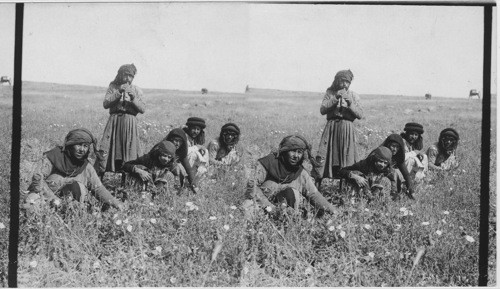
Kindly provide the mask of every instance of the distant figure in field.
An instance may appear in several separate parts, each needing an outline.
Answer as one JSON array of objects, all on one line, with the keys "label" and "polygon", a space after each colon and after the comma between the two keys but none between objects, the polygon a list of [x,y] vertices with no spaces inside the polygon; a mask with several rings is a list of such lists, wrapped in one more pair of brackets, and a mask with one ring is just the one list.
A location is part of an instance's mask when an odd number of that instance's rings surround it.
[{"label": "distant figure in field", "polygon": [[310,146],[303,137],[295,135],[291,135],[284,138],[281,142],[277,152],[272,152],[266,156],[258,160],[253,177],[248,182],[246,192],[246,199],[242,205],[246,218],[250,218],[256,213],[255,209],[264,209],[269,212],[273,211],[277,205],[284,204],[298,211],[304,207],[305,199],[315,207],[326,211],[335,214],[337,213],[337,209],[323,197],[315,186],[310,175],[306,172],[302,166],[304,159],[311,157],[310,150]]},{"label": "distant figure in field", "polygon": [[362,192],[362,195],[370,200],[378,196],[390,196],[392,188],[394,173],[394,171],[391,167],[392,151],[384,146],[380,146],[373,151],[367,158],[350,166],[341,169],[339,173],[340,176],[349,180],[352,185],[354,185],[354,190],[359,193]]},{"label": "distant figure in field", "polygon": [[478,91],[475,89],[471,89],[469,95],[469,99],[474,98],[472,97],[477,96],[478,98],[479,99],[480,99],[480,95],[479,91]]},{"label": "distant figure in field", "polygon": [[96,139],[87,129],[81,128],[70,131],[67,135],[62,146],[57,146],[51,150],[44,153],[42,159],[38,165],[33,176],[31,184],[28,189],[30,193],[27,197],[26,201],[26,205],[35,204],[41,200],[45,200],[51,202],[57,206],[61,204],[61,198],[70,197],[75,200],[82,202],[89,200],[90,196],[93,195],[103,202],[121,210],[124,209],[123,203],[113,197],[109,191],[104,187],[92,165],[89,164],[88,158],[90,151],[90,147],[93,146],[95,151]]},{"label": "distant figure in field", "polygon": [[201,91],[202,94],[207,94],[208,93],[208,89],[204,88],[202,88]]},{"label": "distant figure in field", "polygon": [[409,198],[413,199],[414,191],[413,181],[412,180],[405,164],[405,152],[404,148],[405,146],[403,138],[397,134],[390,134],[381,145],[388,148],[392,151],[392,156],[391,165],[395,172],[393,180],[396,183],[391,186],[397,190],[393,192],[395,198],[399,198],[400,194],[402,190],[402,183],[405,182],[406,184],[407,192],[406,192]]},{"label": "distant figure in field", "polygon": [[214,165],[216,167],[225,166],[229,166],[238,163],[240,159],[242,152],[237,150],[237,145],[239,141],[240,135],[240,128],[236,124],[232,123],[227,123],[222,126],[218,139],[214,139],[210,142],[208,146],[209,158],[210,165]]},{"label": "distant figure in field", "polygon": [[136,114],[145,112],[145,105],[143,101],[143,91],[132,83],[137,70],[134,64],[125,64],[120,67],[115,78],[110,84],[105,96],[103,104],[104,108],[109,110],[110,115],[104,131],[96,157],[95,168],[101,178],[104,176],[105,172],[115,172],[119,170],[125,162],[136,159],[142,154],[139,142]]},{"label": "distant figure in field", "polygon": [[189,184],[189,188],[193,193],[197,193],[198,191],[195,175],[196,173],[189,163],[188,154],[188,143],[186,134],[182,128],[176,128],[169,132],[168,135],[163,139],[166,141],[172,142],[176,148],[175,155],[175,164],[174,175],[179,176],[181,188],[185,187],[185,178],[187,177]]},{"label": "distant figure in field", "polygon": [[161,141],[154,146],[148,153],[134,160],[127,162],[123,165],[122,170],[127,173],[126,182],[126,186],[132,186],[140,190],[146,189],[148,183],[160,188],[168,183],[168,179],[167,174],[169,173],[176,174],[175,167],[176,169],[175,157],[176,147],[171,141]]},{"label": "distant figure in field", "polygon": [[325,127],[320,141],[317,159],[319,166],[311,173],[315,179],[317,187],[319,187],[323,178],[332,178],[336,177],[339,170],[344,167],[352,165],[358,161],[358,157],[356,145],[356,139],[353,120],[363,118],[363,112],[358,94],[349,89],[354,74],[349,70],[342,70],[337,73],[331,86],[327,89],[320,108],[320,113],[327,116],[327,123]]},{"label": "distant figure in field", "polygon": [[1,76],[0,79],[0,84],[7,83],[11,86],[12,85],[11,82],[11,78],[7,76]]},{"label": "distant figure in field", "polygon": [[427,156],[423,151],[423,139],[422,135],[424,132],[423,125],[413,122],[405,124],[404,131],[400,134],[404,141],[405,163],[407,170],[413,178],[414,177],[417,181],[423,178],[428,169],[428,160]]},{"label": "distant figure in field", "polygon": [[204,129],[206,128],[205,120],[201,118],[197,117],[190,117],[187,121],[185,127],[183,127],[184,132],[186,133],[188,146],[188,159],[191,167],[197,171],[197,177],[200,177],[207,172],[207,168],[209,163],[209,156],[207,148],[204,146],[205,140],[205,133]]},{"label": "distant figure in field", "polygon": [[459,139],[459,134],[455,129],[451,128],[446,128],[440,133],[438,142],[435,143],[429,147],[427,153],[429,161],[429,169],[434,170],[448,170],[456,168],[459,164],[456,155],[456,150],[458,145]]},{"label": "distant figure in field", "polygon": [[428,100],[429,100],[433,97],[432,96],[430,93],[426,93],[425,95],[425,99]]}]

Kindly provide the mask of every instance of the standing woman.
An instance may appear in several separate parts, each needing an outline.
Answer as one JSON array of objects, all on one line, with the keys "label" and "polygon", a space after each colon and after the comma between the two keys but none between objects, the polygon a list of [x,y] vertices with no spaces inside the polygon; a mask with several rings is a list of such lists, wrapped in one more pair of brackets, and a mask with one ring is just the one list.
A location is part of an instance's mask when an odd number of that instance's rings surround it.
[{"label": "standing woman", "polygon": [[110,84],[105,96],[103,104],[104,108],[109,110],[110,115],[103,134],[94,167],[101,179],[105,172],[115,172],[120,169],[125,162],[134,160],[141,155],[141,151],[139,141],[136,114],[145,112],[145,105],[142,99],[143,93],[141,89],[131,84],[138,69],[132,64],[125,64],[120,67],[115,78]]},{"label": "standing woman", "polygon": [[322,102],[320,109],[320,113],[327,116],[327,123],[325,127],[320,141],[317,159],[319,165],[312,173],[316,181],[316,186],[319,187],[323,178],[334,178],[338,173],[341,168],[352,165],[359,161],[356,148],[356,138],[353,123],[354,119],[361,119],[363,116],[363,112],[358,94],[349,89],[354,74],[349,70],[342,70],[337,73],[331,87],[328,88]]}]

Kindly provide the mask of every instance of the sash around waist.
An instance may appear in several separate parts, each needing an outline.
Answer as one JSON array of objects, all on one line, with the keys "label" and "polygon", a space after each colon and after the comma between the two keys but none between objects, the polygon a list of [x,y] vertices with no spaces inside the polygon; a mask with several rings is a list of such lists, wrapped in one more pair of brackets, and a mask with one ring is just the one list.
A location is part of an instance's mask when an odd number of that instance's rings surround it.
[{"label": "sash around waist", "polygon": [[116,111],[114,112],[110,112],[110,115],[115,115],[119,116],[128,115],[136,116],[137,115],[130,112],[122,111]]},{"label": "sash around waist", "polygon": [[355,120],[350,118],[349,118],[345,116],[330,116],[332,117],[327,117],[328,122],[329,121],[331,120],[335,121],[346,120],[352,122]]}]

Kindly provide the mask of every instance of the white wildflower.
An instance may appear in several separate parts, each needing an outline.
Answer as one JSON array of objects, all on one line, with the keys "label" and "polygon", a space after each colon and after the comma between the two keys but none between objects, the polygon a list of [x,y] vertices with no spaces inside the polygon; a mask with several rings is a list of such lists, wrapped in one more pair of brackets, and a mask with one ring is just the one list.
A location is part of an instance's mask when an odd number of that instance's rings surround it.
[{"label": "white wildflower", "polygon": [[402,207],[400,209],[399,208],[400,212],[404,212],[408,210],[404,207]]},{"label": "white wildflower", "polygon": [[127,231],[131,232],[132,230],[132,226],[130,225],[128,225],[126,229],[127,229]]},{"label": "white wildflower", "polygon": [[222,227],[227,231],[230,229],[229,224],[228,226],[227,224]]},{"label": "white wildflower", "polygon": [[180,220],[181,222],[180,221],[181,225],[184,225],[187,221],[187,219],[184,219],[184,218]]},{"label": "white wildflower", "polygon": [[446,220],[444,219],[440,220],[445,224],[447,224]]},{"label": "white wildflower", "polygon": [[335,230],[335,226],[331,226],[329,227],[328,228],[329,231],[334,231]]},{"label": "white wildflower", "polygon": [[402,225],[400,224],[396,224],[395,227],[396,227],[395,230],[397,231],[401,229]]},{"label": "white wildflower", "polygon": [[191,207],[194,205],[192,202],[186,202],[186,206]]},{"label": "white wildflower", "polygon": [[157,222],[158,221],[154,218],[151,218],[150,221],[152,224],[156,224]]},{"label": "white wildflower", "polygon": [[372,228],[371,225],[367,224],[366,223],[363,227],[368,230]]},{"label": "white wildflower", "polygon": [[422,222],[421,225],[426,226],[430,224],[429,222]]},{"label": "white wildflower", "polygon": [[232,206],[231,204],[230,209],[235,210],[237,209],[237,207],[233,205]]},{"label": "white wildflower", "polygon": [[119,216],[118,215],[116,212],[113,216],[113,219],[115,219]]},{"label": "white wildflower", "polygon": [[465,238],[468,242],[472,242],[471,243],[475,241],[474,238],[468,235],[466,235]]},{"label": "white wildflower", "polygon": [[38,263],[36,260],[35,261],[31,261],[29,264],[29,266],[33,268],[37,267]]},{"label": "white wildflower", "polygon": [[126,219],[122,222],[126,224],[129,222],[128,219]]},{"label": "white wildflower", "polygon": [[232,219],[235,217],[231,214],[229,214],[229,217]]},{"label": "white wildflower", "polygon": [[100,262],[99,261],[95,261],[93,264],[93,268],[96,269],[100,268]]},{"label": "white wildflower", "polygon": [[122,220],[119,219],[115,221],[116,226],[117,225],[121,225],[122,224]]},{"label": "white wildflower", "polygon": [[265,208],[267,212],[271,212],[272,210],[273,209],[269,206],[268,206]]},{"label": "white wildflower", "polygon": [[375,256],[374,252],[370,252],[369,251],[368,256],[373,259]]},{"label": "white wildflower", "polygon": [[449,215],[449,211],[443,211],[444,216],[445,215]]},{"label": "white wildflower", "polygon": [[212,221],[217,219],[218,218],[214,216],[210,216],[209,219],[209,220],[213,220]]},{"label": "white wildflower", "polygon": [[174,284],[177,282],[177,278],[175,277],[171,277],[170,280],[171,283]]},{"label": "white wildflower", "polygon": [[344,231],[340,231],[340,236],[343,238],[345,238],[346,234],[346,232]]},{"label": "white wildflower", "polygon": [[155,249],[158,253],[161,253],[162,249],[162,247],[160,246],[156,246]]},{"label": "white wildflower", "polygon": [[5,229],[6,227],[1,221],[0,224],[0,229]]},{"label": "white wildflower", "polygon": [[437,229],[435,233],[440,236],[442,235],[442,231],[438,230]]},{"label": "white wildflower", "polygon": [[312,267],[308,267],[307,269],[306,267],[305,274],[307,275],[311,275],[313,272],[313,268]]},{"label": "white wildflower", "polygon": [[369,212],[369,209],[367,208],[365,208],[364,211]]},{"label": "white wildflower", "polygon": [[342,228],[342,225],[338,225],[337,228],[339,230],[343,229]]}]

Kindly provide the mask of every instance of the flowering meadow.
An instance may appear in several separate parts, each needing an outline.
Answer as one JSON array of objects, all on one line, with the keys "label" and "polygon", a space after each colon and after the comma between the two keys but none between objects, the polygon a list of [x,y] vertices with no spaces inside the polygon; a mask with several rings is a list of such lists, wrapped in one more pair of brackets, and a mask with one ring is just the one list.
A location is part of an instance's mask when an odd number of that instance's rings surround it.
[{"label": "flowering meadow", "polygon": [[[359,154],[363,157],[392,133],[400,133],[406,122],[415,121],[424,125],[424,148],[436,142],[440,131],[451,126],[461,134],[457,155],[461,165],[455,171],[431,173],[418,185],[414,201],[403,196],[397,201],[382,197],[369,202],[350,195],[335,182],[326,179],[321,193],[339,208],[341,214],[335,218],[327,214],[315,218],[312,209],[301,216],[281,206],[275,214],[259,213],[253,221],[245,221],[240,207],[253,162],[275,148],[282,138],[290,134],[301,134],[311,142],[315,154],[326,119],[318,113],[323,93],[295,92],[251,89],[248,93],[208,93],[145,89],[146,114],[138,116],[140,141],[145,153],[172,129],[183,125],[188,117],[198,116],[207,120],[207,142],[218,135],[221,126],[227,122],[236,122],[242,130],[241,144],[246,149],[242,163],[200,181],[200,193],[195,195],[186,190],[178,194],[173,183],[160,190],[137,191],[120,187],[120,175],[107,173],[103,182],[116,196],[125,200],[127,209],[121,212],[111,208],[104,208],[96,202],[86,205],[65,200],[58,210],[47,206],[29,213],[21,209],[18,278],[19,287],[239,286],[477,286],[478,268],[481,111],[481,101],[462,99],[398,96],[360,95],[366,118],[355,122]],[[100,140],[109,114],[102,106],[105,87],[96,87],[26,82],[23,86],[21,181],[21,199],[25,196],[35,164],[43,152],[62,142],[68,130],[85,126]],[[0,109],[5,119],[0,128],[5,141],[0,143],[0,199],[0,286],[7,286],[10,186],[10,162],[12,89],[7,86],[0,86]],[[493,102],[490,193],[489,285],[496,285],[496,98]]]}]

